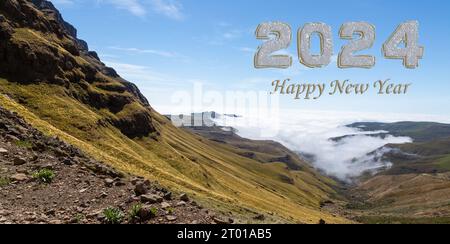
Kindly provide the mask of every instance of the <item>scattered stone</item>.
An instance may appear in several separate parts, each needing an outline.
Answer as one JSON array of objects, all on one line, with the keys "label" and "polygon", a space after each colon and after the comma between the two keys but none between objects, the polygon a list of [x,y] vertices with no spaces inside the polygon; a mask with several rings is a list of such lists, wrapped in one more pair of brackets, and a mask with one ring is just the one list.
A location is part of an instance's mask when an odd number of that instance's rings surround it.
[{"label": "scattered stone", "polygon": [[105,179],[105,185],[108,187],[112,187],[114,183],[114,180],[109,178]]},{"label": "scattered stone", "polygon": [[25,181],[29,179],[28,176],[22,173],[17,173],[19,174],[15,174],[10,177],[10,179],[14,182],[21,182]]},{"label": "scattered stone", "polygon": [[265,215],[263,214],[259,214],[253,218],[256,220],[263,221],[265,220]]},{"label": "scattered stone", "polygon": [[56,212],[54,209],[50,209],[52,210],[48,210],[45,214],[48,216],[54,216]]},{"label": "scattered stone", "polygon": [[187,204],[187,203],[183,201],[179,201],[176,205],[178,207],[186,206]]},{"label": "scattered stone", "polygon": [[226,224],[230,224],[230,222],[222,219],[218,217],[213,217],[213,221],[217,224],[222,225]]},{"label": "scattered stone", "polygon": [[163,200],[163,198],[157,195],[153,194],[144,194],[146,195],[141,195],[140,199],[142,203],[151,203],[149,204],[157,203],[161,203]]},{"label": "scattered stone", "polygon": [[172,192],[169,192],[165,193],[163,197],[165,200],[170,200],[168,201],[172,200]]},{"label": "scattered stone", "polygon": [[16,167],[17,166],[23,165],[27,163],[26,159],[25,159],[21,157],[16,156],[15,158],[14,156],[13,163]]},{"label": "scattered stone", "polygon": [[143,195],[147,193],[148,191],[148,190],[147,186],[143,183],[137,183],[135,186],[134,192],[135,192],[137,196]]},{"label": "scattered stone", "polygon": [[120,180],[118,180],[113,184],[117,187],[125,186],[126,184],[126,183]]},{"label": "scattered stone", "polygon": [[180,200],[185,201],[183,202],[188,202],[189,200],[189,198],[187,194],[185,193],[184,193],[180,195]]},{"label": "scattered stone", "polygon": [[167,215],[166,218],[169,222],[173,222],[177,220],[177,217],[172,215]]},{"label": "scattered stone", "polygon": [[51,225],[59,225],[63,224],[63,221],[56,219],[54,220],[50,220],[48,223]]},{"label": "scattered stone", "polygon": [[155,217],[156,217],[152,207],[148,205],[145,205],[141,207],[138,213],[138,217],[139,217],[141,221],[147,221]]},{"label": "scattered stone", "polygon": [[166,202],[162,202],[164,203],[161,203],[161,208],[163,209],[167,209],[171,207],[171,204]]},{"label": "scattered stone", "polygon": [[131,181],[132,185],[135,185],[141,181],[141,179],[137,178],[133,178]]},{"label": "scattered stone", "polygon": [[0,148],[0,155],[4,156],[8,155],[8,150],[4,149],[5,148]]},{"label": "scattered stone", "polygon": [[63,164],[69,166],[73,165],[74,164],[73,161],[68,158],[64,158],[62,161]]}]

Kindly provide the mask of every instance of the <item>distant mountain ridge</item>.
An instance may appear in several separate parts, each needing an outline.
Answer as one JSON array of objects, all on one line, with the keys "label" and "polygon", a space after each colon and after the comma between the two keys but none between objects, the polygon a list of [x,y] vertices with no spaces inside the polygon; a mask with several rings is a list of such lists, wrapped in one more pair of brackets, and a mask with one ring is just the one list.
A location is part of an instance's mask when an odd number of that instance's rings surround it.
[{"label": "distant mountain ridge", "polygon": [[367,122],[359,122],[348,125],[348,127],[355,128],[364,131],[386,131],[390,134],[394,136],[406,136],[412,138],[416,142],[424,142],[433,140],[444,139],[450,137],[450,124],[437,123],[433,122],[403,122],[389,123]]}]

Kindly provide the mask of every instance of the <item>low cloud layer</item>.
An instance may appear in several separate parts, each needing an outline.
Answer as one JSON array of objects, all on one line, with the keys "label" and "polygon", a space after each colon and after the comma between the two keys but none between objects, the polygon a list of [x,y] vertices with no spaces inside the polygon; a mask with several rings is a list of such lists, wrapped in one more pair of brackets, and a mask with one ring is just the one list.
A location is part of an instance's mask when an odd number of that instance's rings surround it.
[{"label": "low cloud layer", "polygon": [[[383,161],[380,157],[390,149],[383,148],[386,144],[395,143],[405,143],[413,141],[410,138],[389,136],[383,138],[367,135],[367,132],[362,132],[357,129],[345,127],[345,125],[355,122],[368,121],[382,121],[389,122],[402,120],[403,119],[385,117],[374,114],[365,114],[330,112],[297,112],[296,114],[286,113],[280,116],[280,120],[276,135],[272,137],[261,137],[261,131],[268,129],[273,129],[274,125],[269,123],[259,123],[258,126],[247,126],[256,123],[248,121],[258,118],[228,118],[224,121],[218,122],[236,128],[241,136],[254,139],[270,139],[280,142],[292,150],[302,154],[310,156],[312,162],[315,167],[330,175],[337,177],[342,180],[347,180],[359,176],[365,172],[370,171],[376,171],[390,166],[390,162]],[[336,141],[329,138],[341,137],[346,135],[356,135]],[[409,116],[403,120],[412,120]]]}]

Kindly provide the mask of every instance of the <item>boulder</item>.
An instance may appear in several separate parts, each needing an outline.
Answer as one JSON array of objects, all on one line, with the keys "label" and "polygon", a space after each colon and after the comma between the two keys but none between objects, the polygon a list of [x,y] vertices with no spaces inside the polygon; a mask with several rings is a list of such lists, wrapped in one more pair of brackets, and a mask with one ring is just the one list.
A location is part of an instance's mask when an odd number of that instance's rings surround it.
[{"label": "boulder", "polygon": [[180,200],[185,201],[183,202],[188,202],[189,200],[189,198],[187,194],[185,193],[184,193],[180,195]]},{"label": "boulder", "polygon": [[13,162],[13,164],[16,166],[23,165],[27,163],[27,160],[21,157],[18,156],[14,157]]},{"label": "boulder", "polygon": [[28,180],[29,178],[28,176],[22,173],[17,173],[19,174],[15,174],[10,177],[10,179],[14,182],[22,182]]},{"label": "boulder", "polygon": [[147,187],[144,183],[140,182],[135,185],[134,191],[137,196],[143,195],[147,193],[148,192],[148,188]]}]

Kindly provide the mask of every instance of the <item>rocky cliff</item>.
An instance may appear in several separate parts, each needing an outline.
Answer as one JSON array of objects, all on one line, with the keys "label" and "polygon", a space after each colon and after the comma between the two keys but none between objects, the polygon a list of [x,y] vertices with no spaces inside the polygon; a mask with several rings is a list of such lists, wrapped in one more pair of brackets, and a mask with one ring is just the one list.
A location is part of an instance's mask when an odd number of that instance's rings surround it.
[{"label": "rocky cliff", "polygon": [[104,65],[100,60],[95,52],[89,50],[86,42],[77,38],[77,30],[63,19],[61,15],[51,2],[43,0],[5,0],[0,2],[0,76],[14,82],[26,84],[45,83],[53,84],[64,87],[64,92],[70,96],[84,103],[99,109],[107,109],[113,114],[119,114],[127,105],[138,103],[140,108],[122,117],[111,116],[107,121],[113,124],[128,136],[134,137],[146,136],[150,133],[155,131],[150,113],[146,110],[150,109],[148,102],[135,85],[123,79],[111,68]]}]

